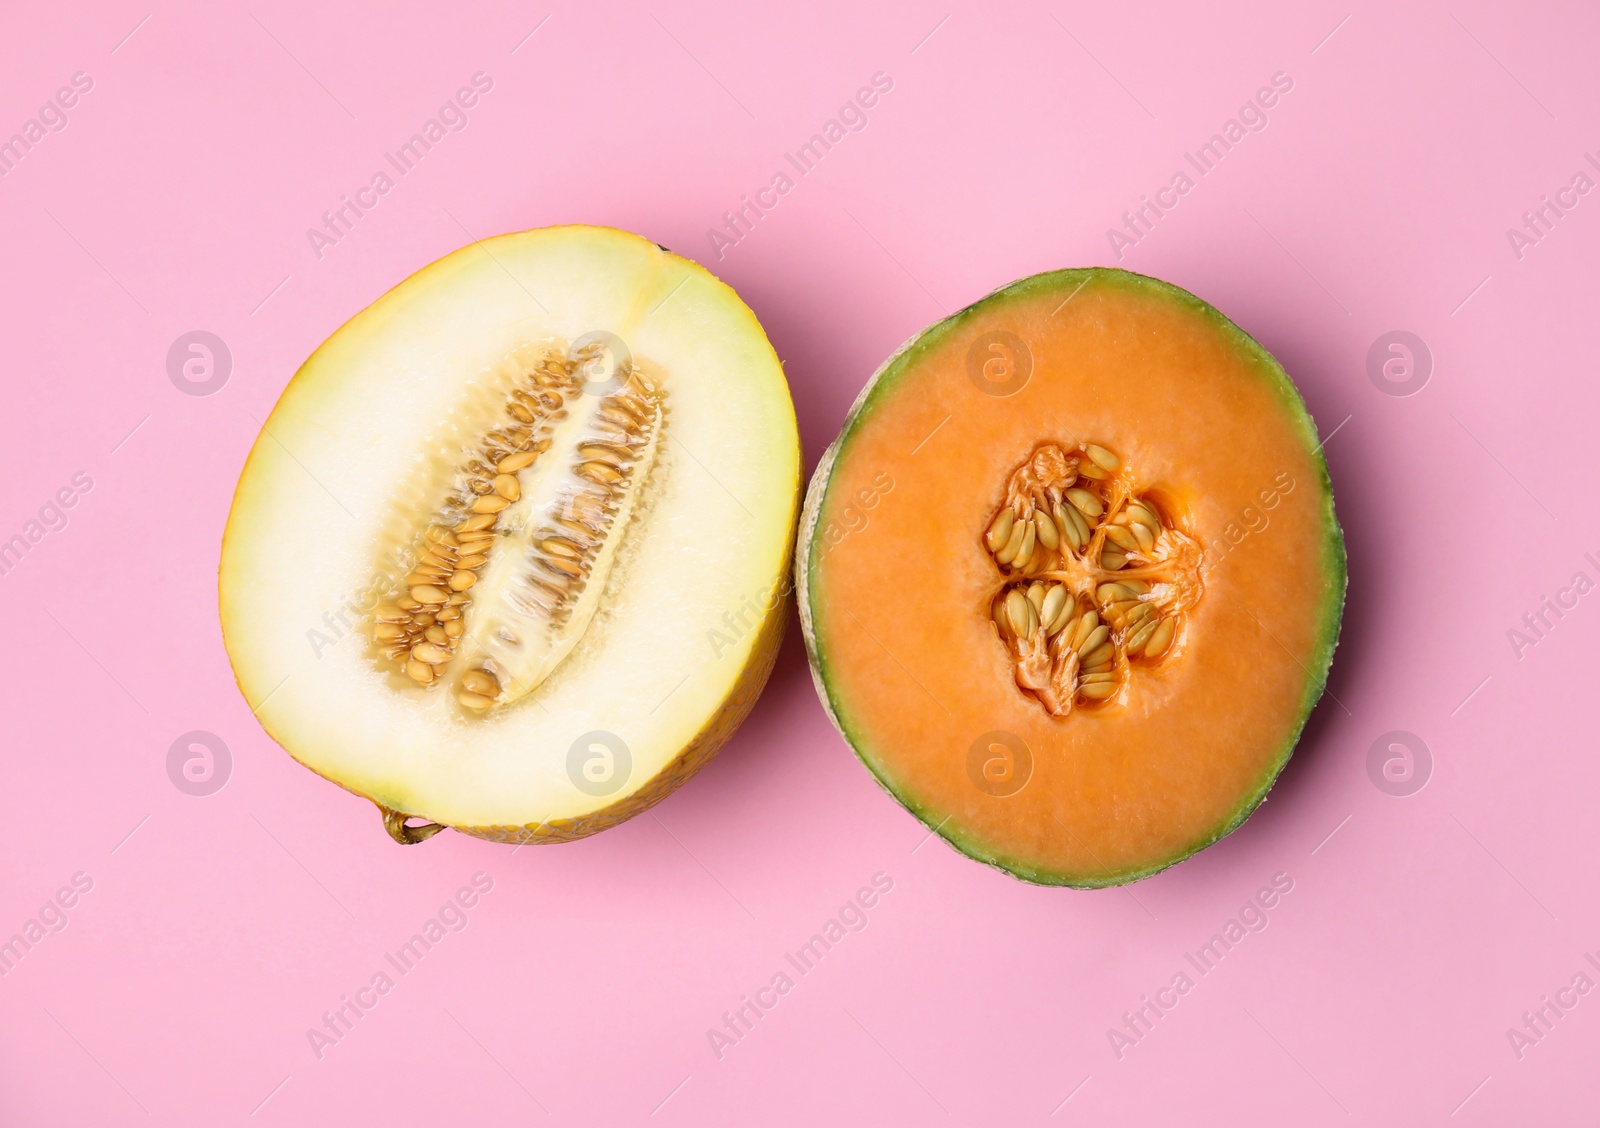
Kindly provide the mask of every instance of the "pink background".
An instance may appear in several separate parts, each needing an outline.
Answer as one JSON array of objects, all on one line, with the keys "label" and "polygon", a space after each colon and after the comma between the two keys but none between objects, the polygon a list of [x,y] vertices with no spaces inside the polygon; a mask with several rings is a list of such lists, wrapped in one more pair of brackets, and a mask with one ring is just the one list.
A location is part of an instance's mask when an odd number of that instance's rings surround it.
[{"label": "pink background", "polygon": [[[928,6],[559,7],[263,1],[249,10],[205,4],[11,5],[0,50],[0,139],[82,70],[95,85],[0,182],[7,396],[0,423],[1,539],[83,473],[68,519],[0,580],[12,615],[4,686],[7,844],[0,858],[0,941],[81,871],[94,886],[0,982],[0,1121],[8,1125],[317,1124],[502,1117],[525,1123],[1137,1123],[1571,1123],[1600,1102],[1600,994],[1587,997],[1519,1058],[1506,1035],[1600,950],[1593,678],[1600,597],[1584,597],[1519,657],[1506,634],[1600,556],[1593,469],[1599,196],[1587,196],[1519,260],[1505,234],[1600,151],[1592,5],[1340,5]],[[618,225],[708,263],[752,304],[788,366],[808,457],[816,459],[867,376],[904,337],[1000,284],[1047,267],[1118,262],[1105,234],[1280,70],[1293,91],[1119,263],[1198,291],[1259,337],[1295,376],[1324,435],[1351,557],[1350,603],[1331,687],[1271,802],[1223,845],[1132,889],[1087,893],[1028,887],[956,856],[878,790],[822,716],[793,630],[757,712],[710,769],[652,813],[580,845],[515,851],[449,834],[414,850],[391,844],[370,807],[301,770],[264,736],[233,686],[215,618],[216,556],[234,482],[259,425],[298,363],[340,322],[410,272],[475,237],[564,221]],[[705,234],[880,70],[895,84],[854,132],[718,262]],[[495,85],[454,132],[319,261],[305,236],[478,70]],[[706,1033],[878,872],[895,884],[855,932],[719,1060]],[[306,1035],[479,870],[494,886],[454,932],[319,1061]],[[1278,872],[1294,886],[1254,933],[1119,1060],[1107,1035]],[[183,395],[166,376],[168,346],[195,328],[219,334],[234,354],[232,377],[214,396]],[[1418,333],[1434,355],[1428,385],[1400,399],[1368,379],[1368,347],[1392,329]],[[196,798],[168,779],[167,747],[190,729],[217,733],[234,758],[225,788]],[[1373,784],[1367,749],[1393,729],[1417,734],[1433,757],[1426,787],[1402,798]]]}]

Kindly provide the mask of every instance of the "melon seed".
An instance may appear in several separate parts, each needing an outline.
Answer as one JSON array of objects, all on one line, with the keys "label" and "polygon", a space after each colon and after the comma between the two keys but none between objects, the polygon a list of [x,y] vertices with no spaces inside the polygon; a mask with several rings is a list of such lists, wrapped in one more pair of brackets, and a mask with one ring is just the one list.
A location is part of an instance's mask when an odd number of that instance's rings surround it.
[{"label": "melon seed", "polygon": [[618,467],[608,462],[596,460],[591,460],[583,463],[578,470],[579,475],[601,484],[609,485],[621,481],[622,473]]},{"label": "melon seed", "polygon": [[1011,532],[1005,544],[996,555],[998,562],[1004,565],[1009,564],[1016,558],[1020,550],[1027,531],[1025,524],[1021,522],[1015,522]]},{"label": "melon seed", "polygon": [[1117,472],[1121,466],[1120,459],[1110,451],[1103,447],[1091,443],[1084,446],[1084,453],[1096,464],[1103,469],[1111,473]]},{"label": "melon seed", "polygon": [[1031,560],[1037,543],[1037,529],[1033,523],[1029,522],[1023,525],[1024,532],[1021,545],[1012,563],[1012,567],[1019,570],[1026,568]]},{"label": "melon seed", "polygon": [[1015,515],[1012,509],[1007,507],[1002,509],[991,524],[985,535],[985,541],[991,553],[995,553],[1005,546],[1009,540],[1015,521]]},{"label": "melon seed", "polygon": [[1138,652],[1143,648],[1159,625],[1157,621],[1147,620],[1138,626],[1129,637],[1125,645],[1127,652]]},{"label": "melon seed", "polygon": [[1090,536],[1088,527],[1081,514],[1071,505],[1064,502],[1057,502],[1054,508],[1055,521],[1065,540],[1069,542],[1074,550],[1080,552],[1087,546]]},{"label": "melon seed", "polygon": [[498,462],[495,467],[497,474],[506,475],[515,473],[532,465],[538,457],[538,453],[530,450],[509,455]]},{"label": "melon seed", "polygon": [[1081,488],[1074,488],[1065,491],[1065,496],[1072,505],[1085,515],[1092,518],[1098,518],[1103,514],[1104,508],[1100,501],[1091,491]]},{"label": "melon seed", "polygon": [[1021,636],[1031,635],[1030,622],[1035,616],[1032,606],[1022,591],[1014,588],[1008,593],[1005,602],[1006,616],[1014,634]]},{"label": "melon seed", "polygon": [[1110,525],[1106,529],[1107,539],[1127,553],[1136,553],[1139,547],[1138,542],[1134,536],[1125,526]]},{"label": "melon seed", "polygon": [[1101,624],[1090,631],[1086,639],[1074,647],[1082,656],[1084,664],[1093,664],[1090,654],[1098,654],[1100,648],[1109,639],[1110,631],[1108,626]]},{"label": "melon seed", "polygon": [[632,458],[632,452],[626,444],[601,441],[591,441],[579,444],[577,451],[579,458],[600,460],[618,466]]},{"label": "melon seed", "polygon": [[1057,528],[1050,516],[1040,509],[1035,516],[1035,523],[1039,542],[1047,549],[1055,550],[1060,543]]},{"label": "melon seed", "polygon": [[1161,521],[1157,512],[1149,502],[1136,500],[1129,503],[1126,511],[1130,520],[1144,526],[1152,535],[1159,534],[1161,530]]},{"label": "melon seed", "polygon": [[1047,633],[1053,633],[1061,627],[1056,621],[1062,618],[1066,612],[1067,590],[1064,586],[1057,585],[1043,598],[1040,609],[1041,620],[1047,624]]},{"label": "melon seed", "polygon": [[1162,621],[1153,633],[1143,649],[1145,657],[1154,659],[1160,657],[1172,643],[1175,633],[1176,625],[1175,620],[1167,619]]},{"label": "melon seed", "polygon": [[451,656],[449,649],[427,642],[422,642],[414,646],[411,651],[413,658],[431,665],[440,665],[448,661]]}]

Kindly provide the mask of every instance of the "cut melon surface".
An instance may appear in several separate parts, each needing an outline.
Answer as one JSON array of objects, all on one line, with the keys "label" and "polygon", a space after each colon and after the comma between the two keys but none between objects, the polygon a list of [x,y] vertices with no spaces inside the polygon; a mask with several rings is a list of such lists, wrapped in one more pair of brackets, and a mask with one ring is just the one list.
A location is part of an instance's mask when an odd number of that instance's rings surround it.
[{"label": "cut melon surface", "polygon": [[754,316],[734,292],[703,269],[636,236],[606,228],[562,226],[473,243],[413,275],[345,324],[304,363],[269,416],[242,473],[224,540],[219,579],[223,634],[242,692],[268,732],[305,766],[378,804],[392,835],[413,842],[441,825],[509,841],[561,841],[604,829],[656,802],[706,761],[745,716],[770,670],[783,623],[799,481],[799,437],[782,367]]},{"label": "cut melon surface", "polygon": [[1291,381],[1268,352],[1212,307],[1170,284],[1116,270],[1095,268],[1042,274],[1011,285],[928,329],[895,353],[868,385],[815,472],[802,518],[797,569],[801,615],[814,677],[832,719],[875,778],[904,806],[963,853],[1029,881],[1085,887],[1119,884],[1157,872],[1229,834],[1262,800],[1288,759],[1325,684],[1341,620],[1346,580],[1344,547],[1316,429]]}]

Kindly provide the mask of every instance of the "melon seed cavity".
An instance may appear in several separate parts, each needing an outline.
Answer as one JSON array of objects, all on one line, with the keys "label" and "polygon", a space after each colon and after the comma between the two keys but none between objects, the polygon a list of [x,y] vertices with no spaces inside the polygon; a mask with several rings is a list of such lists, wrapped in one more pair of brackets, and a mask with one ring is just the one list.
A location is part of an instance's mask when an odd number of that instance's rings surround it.
[{"label": "melon seed cavity", "polygon": [[1140,671],[1173,659],[1182,649],[1188,615],[1202,595],[1200,546],[1147,491],[1143,492],[1122,459],[1108,448],[1090,442],[1071,448],[1044,442],[1009,476],[1004,500],[981,537],[1002,578],[989,615],[1011,659],[1016,684],[1054,717],[1067,717],[1075,708],[1098,709],[1127,697]]},{"label": "melon seed cavity", "polygon": [[[550,676],[579,642],[592,620],[612,564],[650,475],[665,421],[664,395],[628,357],[618,357],[593,333],[572,353],[554,347],[511,384],[501,422],[484,432],[454,476],[454,485],[422,527],[410,572],[374,611],[370,629],[377,659],[384,668],[429,691],[444,686],[468,715],[479,715],[525,696]],[[585,382],[605,365],[611,365],[605,384]]]}]

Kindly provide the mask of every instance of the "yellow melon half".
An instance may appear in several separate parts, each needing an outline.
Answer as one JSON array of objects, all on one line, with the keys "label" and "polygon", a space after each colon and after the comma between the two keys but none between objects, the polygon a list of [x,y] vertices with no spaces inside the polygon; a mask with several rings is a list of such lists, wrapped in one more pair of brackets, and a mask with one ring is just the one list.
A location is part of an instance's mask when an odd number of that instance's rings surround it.
[{"label": "yellow melon half", "polygon": [[224,539],[219,577],[222,633],[243,694],[268,733],[305,766],[377,804],[393,837],[415,842],[444,826],[504,841],[564,841],[609,827],[657,802],[708,760],[745,716],[770,671],[784,620],[799,485],[800,443],[784,373],[756,318],[732,290],[702,268],[630,233],[573,225],[508,235],[472,244],[417,272],[339,328],[299,369],[266,422],[241,475]]}]

